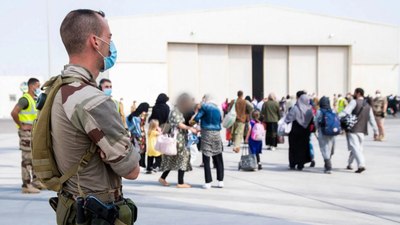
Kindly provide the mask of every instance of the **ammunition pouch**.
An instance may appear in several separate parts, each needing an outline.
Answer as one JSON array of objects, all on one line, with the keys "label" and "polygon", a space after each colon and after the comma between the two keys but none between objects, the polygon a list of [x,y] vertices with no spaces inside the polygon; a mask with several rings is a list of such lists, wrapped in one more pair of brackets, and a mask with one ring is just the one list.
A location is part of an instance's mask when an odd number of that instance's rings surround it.
[{"label": "ammunition pouch", "polygon": [[76,209],[75,204],[75,200],[72,198],[63,194],[59,194],[56,209],[56,215],[57,225],[75,225]]}]

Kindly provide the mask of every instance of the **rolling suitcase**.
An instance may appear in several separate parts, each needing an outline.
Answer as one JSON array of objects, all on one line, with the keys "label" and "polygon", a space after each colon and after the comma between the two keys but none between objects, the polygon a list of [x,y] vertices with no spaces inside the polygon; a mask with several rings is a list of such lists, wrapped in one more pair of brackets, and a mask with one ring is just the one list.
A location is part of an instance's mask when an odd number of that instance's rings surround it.
[{"label": "rolling suitcase", "polygon": [[249,171],[256,171],[258,167],[257,164],[257,160],[255,155],[249,153],[249,149],[247,145],[243,146],[242,147],[242,153],[240,161],[238,166],[238,170]]}]

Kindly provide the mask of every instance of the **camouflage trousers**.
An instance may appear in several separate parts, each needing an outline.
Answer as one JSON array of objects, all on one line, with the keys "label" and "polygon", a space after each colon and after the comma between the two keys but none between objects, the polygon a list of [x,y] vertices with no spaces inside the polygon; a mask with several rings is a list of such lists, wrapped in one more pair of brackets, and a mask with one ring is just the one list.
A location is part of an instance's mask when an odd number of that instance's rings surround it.
[{"label": "camouflage trousers", "polygon": [[19,139],[20,139],[19,144],[21,152],[21,167],[22,183],[22,187],[26,187],[26,185],[31,183],[32,181],[36,179],[36,177],[33,172],[32,163],[31,142],[31,131],[27,130],[20,130],[18,131]]}]

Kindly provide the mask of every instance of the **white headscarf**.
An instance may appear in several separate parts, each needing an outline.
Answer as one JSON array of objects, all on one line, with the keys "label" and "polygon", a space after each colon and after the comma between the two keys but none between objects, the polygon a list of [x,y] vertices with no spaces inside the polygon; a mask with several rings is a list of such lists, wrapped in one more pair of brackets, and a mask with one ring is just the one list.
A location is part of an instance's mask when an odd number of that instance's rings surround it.
[{"label": "white headscarf", "polygon": [[310,100],[308,96],[306,94],[302,94],[304,95],[301,95],[296,104],[291,110],[287,116],[285,120],[286,123],[289,123],[295,121],[304,128],[307,128],[311,122],[313,118],[312,108],[310,104]]}]

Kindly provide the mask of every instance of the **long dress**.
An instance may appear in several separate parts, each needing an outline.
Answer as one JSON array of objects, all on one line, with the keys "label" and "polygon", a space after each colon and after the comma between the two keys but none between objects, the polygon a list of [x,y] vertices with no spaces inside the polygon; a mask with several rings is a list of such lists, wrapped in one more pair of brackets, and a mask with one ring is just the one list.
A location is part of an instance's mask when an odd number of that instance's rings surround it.
[{"label": "long dress", "polygon": [[297,121],[293,121],[292,128],[292,129],[289,135],[289,158],[290,168],[295,168],[296,164],[301,170],[303,168],[305,163],[311,162],[310,147],[309,142],[310,144],[310,131],[309,127],[305,128],[302,127]]},{"label": "long dress", "polygon": [[190,151],[186,148],[187,134],[187,130],[179,129],[178,127],[179,123],[184,123],[185,121],[183,114],[179,110],[175,108],[171,113],[169,117],[169,122],[172,128],[172,130],[176,130],[177,134],[177,155],[172,156],[164,155],[162,156],[161,171],[175,170],[190,171],[193,169],[190,163]]}]

